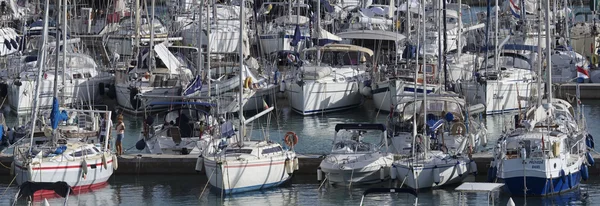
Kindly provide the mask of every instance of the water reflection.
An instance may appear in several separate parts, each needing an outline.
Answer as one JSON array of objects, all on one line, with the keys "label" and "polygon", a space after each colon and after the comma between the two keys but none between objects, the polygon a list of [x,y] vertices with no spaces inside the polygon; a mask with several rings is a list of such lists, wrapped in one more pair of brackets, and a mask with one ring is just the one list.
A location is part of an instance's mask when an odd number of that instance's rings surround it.
[{"label": "water reflection", "polygon": [[[391,187],[389,183],[385,182],[377,185],[352,187],[337,187],[325,186],[319,190],[319,185],[313,181],[301,181],[278,188],[261,191],[257,191],[222,197],[217,193],[206,191],[201,197],[200,195],[206,183],[206,177],[198,175],[176,176],[165,175],[159,176],[115,176],[109,181],[109,185],[93,192],[74,195],[69,198],[68,205],[97,205],[101,206],[120,205],[134,206],[141,205],[236,205],[244,206],[251,205],[322,205],[326,206],[353,205],[359,204],[363,193],[369,187]],[[439,205],[443,206],[466,205],[488,205],[488,194],[483,192],[467,193],[461,194],[453,190],[456,186],[435,190],[425,190],[419,191],[418,200],[410,194],[371,194],[365,198],[365,205],[414,205],[417,200],[419,205]],[[513,197],[513,201],[518,205],[585,205],[600,201],[600,179],[592,179],[573,191],[550,197]],[[490,199],[490,204],[497,205],[506,205],[510,196],[506,193],[494,192]],[[0,198],[0,205],[10,205],[17,190],[17,186],[11,186],[6,192],[6,196]],[[5,176],[0,176],[0,188],[6,188],[12,178]],[[49,199],[50,205],[62,205],[64,199],[60,198]],[[25,205],[26,201],[20,200],[17,205]],[[41,201],[34,204],[40,205]]]}]

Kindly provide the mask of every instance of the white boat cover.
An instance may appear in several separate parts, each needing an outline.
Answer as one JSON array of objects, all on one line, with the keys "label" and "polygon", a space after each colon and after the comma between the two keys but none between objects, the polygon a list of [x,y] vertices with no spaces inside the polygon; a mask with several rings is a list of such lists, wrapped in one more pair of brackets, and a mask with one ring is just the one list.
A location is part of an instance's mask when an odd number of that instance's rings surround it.
[{"label": "white boat cover", "polygon": [[166,66],[168,69],[170,74],[180,74],[176,70],[184,66],[168,49],[165,45],[166,44],[158,44],[154,46],[154,50],[158,56]]},{"label": "white boat cover", "polygon": [[332,68],[328,66],[305,66],[300,69],[303,71],[304,79],[308,79],[315,80],[320,79],[327,76],[331,74],[332,70]]}]

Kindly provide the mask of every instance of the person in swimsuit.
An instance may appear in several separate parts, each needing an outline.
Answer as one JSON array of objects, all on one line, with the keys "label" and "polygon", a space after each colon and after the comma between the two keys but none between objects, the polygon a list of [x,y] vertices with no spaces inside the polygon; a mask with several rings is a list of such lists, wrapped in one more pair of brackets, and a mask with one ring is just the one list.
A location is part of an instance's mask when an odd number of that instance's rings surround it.
[{"label": "person in swimsuit", "polygon": [[116,141],[115,146],[116,144],[117,155],[119,156],[123,154],[122,145],[122,140],[124,136],[125,126],[123,121],[123,117],[124,116],[120,115],[118,117],[118,124],[116,125],[117,135]]}]

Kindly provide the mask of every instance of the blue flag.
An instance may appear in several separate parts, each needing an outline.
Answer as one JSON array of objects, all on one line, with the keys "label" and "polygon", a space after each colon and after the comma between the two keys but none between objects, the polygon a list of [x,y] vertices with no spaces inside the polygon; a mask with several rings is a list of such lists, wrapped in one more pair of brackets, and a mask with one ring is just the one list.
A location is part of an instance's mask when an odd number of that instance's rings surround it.
[{"label": "blue flag", "polygon": [[296,25],[296,26],[293,39],[291,43],[291,46],[297,46],[300,41],[302,36],[300,35],[302,35],[300,30],[300,26],[298,25]]},{"label": "blue flag", "polygon": [[188,85],[183,92],[182,96],[183,95],[186,96],[195,93],[196,91],[200,91],[202,87],[202,83],[201,76],[199,75],[197,75],[195,79],[191,82]]}]

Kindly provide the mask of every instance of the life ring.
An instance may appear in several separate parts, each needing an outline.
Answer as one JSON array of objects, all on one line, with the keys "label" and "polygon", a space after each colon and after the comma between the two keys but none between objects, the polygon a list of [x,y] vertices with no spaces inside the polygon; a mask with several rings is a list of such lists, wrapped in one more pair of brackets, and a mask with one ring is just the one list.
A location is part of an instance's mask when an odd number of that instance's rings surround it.
[{"label": "life ring", "polygon": [[422,143],[422,136],[421,135],[417,135],[415,141],[417,143]]},{"label": "life ring", "polygon": [[451,127],[451,134],[454,135],[464,135],[466,132],[466,126],[461,122],[457,122],[459,123],[454,123]]},{"label": "life ring", "polygon": [[295,146],[298,142],[298,138],[297,134],[291,131],[285,134],[284,139],[285,144],[291,147]]},{"label": "life ring", "polygon": [[596,54],[593,54],[591,58],[591,60],[592,64],[597,65],[599,62],[599,58],[597,57],[600,57]]},{"label": "life ring", "polygon": [[291,63],[296,62],[296,58],[294,54],[290,53],[287,55],[287,59],[289,63]]},{"label": "life ring", "polygon": [[249,88],[252,83],[252,78],[250,77],[246,77],[246,79],[244,81],[244,88]]}]

